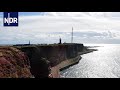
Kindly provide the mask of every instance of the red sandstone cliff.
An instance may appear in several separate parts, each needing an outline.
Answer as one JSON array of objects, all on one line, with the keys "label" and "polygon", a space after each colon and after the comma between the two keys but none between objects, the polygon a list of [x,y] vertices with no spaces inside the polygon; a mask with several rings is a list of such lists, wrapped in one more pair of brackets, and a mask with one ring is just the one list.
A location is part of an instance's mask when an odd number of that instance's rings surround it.
[{"label": "red sandstone cliff", "polygon": [[0,78],[28,78],[32,77],[32,74],[30,72],[30,63],[27,56],[22,52],[19,50],[13,47],[5,47],[1,46],[0,49]]}]

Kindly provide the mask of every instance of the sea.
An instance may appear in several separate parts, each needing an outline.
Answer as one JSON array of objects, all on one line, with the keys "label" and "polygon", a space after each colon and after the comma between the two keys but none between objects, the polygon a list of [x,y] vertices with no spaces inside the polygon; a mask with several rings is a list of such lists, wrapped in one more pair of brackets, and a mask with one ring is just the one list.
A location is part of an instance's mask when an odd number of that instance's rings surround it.
[{"label": "sea", "polygon": [[84,46],[96,46],[91,48],[97,49],[98,50],[90,53],[89,53],[81,55],[82,59],[80,60],[78,64],[72,66],[60,72],[60,77],[63,78],[120,78],[120,44],[87,44]]}]

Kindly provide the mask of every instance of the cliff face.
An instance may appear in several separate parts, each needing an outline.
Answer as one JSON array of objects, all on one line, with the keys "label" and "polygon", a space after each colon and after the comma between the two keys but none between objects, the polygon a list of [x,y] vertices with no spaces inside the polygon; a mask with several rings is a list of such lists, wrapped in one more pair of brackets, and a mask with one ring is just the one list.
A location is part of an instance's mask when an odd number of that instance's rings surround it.
[{"label": "cliff face", "polygon": [[30,71],[30,63],[27,56],[22,52],[19,50],[15,48],[11,47],[4,47],[6,46],[2,47],[4,46],[0,47],[0,78],[28,78],[32,77],[32,75]]},{"label": "cliff face", "polygon": [[40,57],[43,57],[50,61],[53,65],[51,66],[54,66],[63,61],[67,59],[74,58],[78,55],[78,52],[81,52],[83,49],[83,44],[59,44],[55,45],[43,46],[35,46],[39,48],[40,52]]},{"label": "cliff face", "polygon": [[28,46],[16,47],[18,48],[27,54],[29,58],[31,67],[31,73],[36,77],[47,77],[47,76],[49,73],[48,69],[49,65],[45,63],[47,62],[45,61],[49,61],[52,68],[53,67],[57,65],[61,62],[68,59],[73,58],[75,58],[78,54],[78,52],[82,51],[84,46],[82,45],[84,44],[57,44],[55,45],[38,45]]}]

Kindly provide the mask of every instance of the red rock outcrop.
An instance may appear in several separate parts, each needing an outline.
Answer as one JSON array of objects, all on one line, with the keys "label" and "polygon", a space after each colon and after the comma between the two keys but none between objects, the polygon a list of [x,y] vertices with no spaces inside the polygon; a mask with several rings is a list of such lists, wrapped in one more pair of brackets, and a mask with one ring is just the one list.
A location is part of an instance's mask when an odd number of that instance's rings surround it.
[{"label": "red rock outcrop", "polygon": [[27,56],[21,51],[13,47],[1,46],[0,49],[0,78],[28,78],[32,77],[32,75],[30,71],[30,63]]}]

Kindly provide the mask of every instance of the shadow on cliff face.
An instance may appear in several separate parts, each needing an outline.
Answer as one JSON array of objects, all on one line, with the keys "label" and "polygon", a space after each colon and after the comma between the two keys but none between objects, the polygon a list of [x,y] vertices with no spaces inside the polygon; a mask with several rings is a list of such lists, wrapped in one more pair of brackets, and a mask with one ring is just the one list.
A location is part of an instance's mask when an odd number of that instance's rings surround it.
[{"label": "shadow on cliff face", "polygon": [[40,50],[38,47],[26,47],[21,49],[24,53],[25,51],[28,56],[30,61],[31,68],[31,72],[35,77],[36,78],[47,78],[49,73],[49,68],[48,70],[49,66],[49,62],[45,59],[47,58],[42,58]]}]

